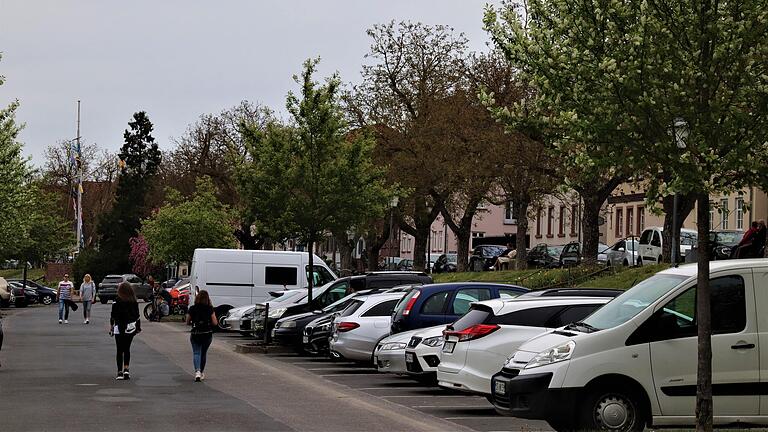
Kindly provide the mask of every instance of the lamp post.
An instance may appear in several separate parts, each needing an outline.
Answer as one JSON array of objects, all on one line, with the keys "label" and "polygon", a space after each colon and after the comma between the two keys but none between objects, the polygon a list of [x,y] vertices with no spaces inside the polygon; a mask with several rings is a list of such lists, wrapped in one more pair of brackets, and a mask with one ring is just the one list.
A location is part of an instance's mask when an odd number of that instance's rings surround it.
[{"label": "lamp post", "polygon": [[[388,255],[389,255],[387,263],[388,262],[386,270],[394,270],[392,267],[394,263],[394,257],[392,253],[394,230],[394,211],[397,206],[399,202],[399,198],[395,195],[390,202],[390,223]],[[399,253],[399,246],[398,248],[398,255]],[[398,237],[399,240],[399,234]]]},{"label": "lamp post", "polygon": [[[672,236],[671,262],[675,267],[677,264],[679,253],[679,239],[677,227],[678,209],[678,202],[679,198],[677,190],[673,198]],[[689,133],[688,123],[682,117],[676,117],[673,123],[672,131],[677,148],[682,150],[686,148],[686,143]]]}]

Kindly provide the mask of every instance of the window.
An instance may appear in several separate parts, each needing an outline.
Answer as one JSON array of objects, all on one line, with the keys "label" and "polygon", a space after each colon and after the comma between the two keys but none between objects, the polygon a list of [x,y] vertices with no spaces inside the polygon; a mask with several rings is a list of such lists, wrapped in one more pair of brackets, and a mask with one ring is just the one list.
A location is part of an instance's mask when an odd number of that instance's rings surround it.
[{"label": "window", "polygon": [[364,302],[361,300],[354,300],[348,305],[346,309],[345,308],[339,316],[342,317],[346,317],[351,315],[357,311],[362,305]]},{"label": "window", "polygon": [[623,237],[623,209],[617,207],[616,212],[615,234],[618,237]]},{"label": "window", "polygon": [[345,281],[331,287],[319,296],[318,295],[317,302],[321,309],[322,308],[336,302],[336,301],[340,300],[349,294],[349,281]]},{"label": "window", "polygon": [[432,315],[443,314],[447,298],[450,292],[447,291],[434,294],[425,301],[422,307],[421,312],[423,314]]},{"label": "window", "polygon": [[639,236],[645,228],[645,211],[644,207],[638,207],[637,210],[637,235]]},{"label": "window", "polygon": [[374,306],[369,309],[361,315],[362,317],[377,316],[391,316],[395,306],[399,300],[395,299],[396,300],[391,300],[385,301]]},{"label": "window", "polygon": [[552,238],[553,234],[554,211],[554,206],[549,206],[547,212],[547,236]]},{"label": "window", "polygon": [[567,308],[550,322],[548,323],[548,327],[556,328],[576,322],[581,321],[602,305],[595,304],[593,305],[578,305]]},{"label": "window", "polygon": [[485,232],[472,232],[472,237],[475,238],[483,238],[485,234]]},{"label": "window", "polygon": [[647,245],[651,243],[653,233],[650,229],[645,231],[644,230],[640,238],[639,243],[642,245]]},{"label": "window", "polygon": [[468,289],[461,289],[457,292],[452,305],[452,313],[455,315],[464,315],[469,309],[471,301],[472,302],[487,300],[491,298],[489,289],[485,288],[472,288]]},{"label": "window", "polygon": [[[313,286],[321,286],[333,281],[335,279],[325,267],[315,265],[313,274]],[[309,266],[306,266],[307,278],[309,278]]]},{"label": "window", "polygon": [[504,220],[503,223],[506,224],[517,224],[517,216],[514,205],[513,201],[507,201],[505,204]]},{"label": "window", "polygon": [[571,208],[571,212],[570,219],[571,225],[570,234],[574,237],[577,233],[577,225],[578,216],[577,218],[578,212],[578,206],[574,205]]},{"label": "window", "polygon": [[565,235],[564,228],[566,208],[565,206],[561,206],[559,211],[558,234],[561,237]]},{"label": "window", "polygon": [[661,247],[661,237],[659,232],[657,231],[653,231],[653,239],[651,242],[651,244],[652,246]]},{"label": "window", "polygon": [[537,209],[536,222],[536,237],[540,238],[541,236],[542,238],[542,232],[541,213],[541,209],[539,209],[538,211]]},{"label": "window", "polygon": [[510,313],[504,315],[494,316],[487,320],[487,324],[514,325],[536,327],[546,327],[548,322],[565,308],[562,306],[549,306],[545,307],[541,307],[526,309]]},{"label": "window", "polygon": [[743,194],[741,191],[736,199],[735,203],[736,221],[736,229],[742,230],[744,227],[744,201]]},{"label": "window", "polygon": [[631,208],[627,208],[626,219],[626,234],[631,236],[634,232],[634,209]]},{"label": "window", "polygon": [[294,267],[285,267],[265,266],[265,285],[279,285],[284,286],[289,285],[296,286],[297,284],[298,268]]},{"label": "window", "polygon": [[714,211],[715,213],[714,207],[714,203],[712,202],[710,202],[709,219],[709,228],[710,230],[714,230]]},{"label": "window", "polygon": [[721,214],[721,229],[726,230],[728,229],[729,210],[728,207],[728,199],[724,197],[721,201],[721,206],[720,210]]},{"label": "window", "polygon": [[500,299],[510,299],[518,297],[521,293],[519,291],[502,288],[498,289]]}]

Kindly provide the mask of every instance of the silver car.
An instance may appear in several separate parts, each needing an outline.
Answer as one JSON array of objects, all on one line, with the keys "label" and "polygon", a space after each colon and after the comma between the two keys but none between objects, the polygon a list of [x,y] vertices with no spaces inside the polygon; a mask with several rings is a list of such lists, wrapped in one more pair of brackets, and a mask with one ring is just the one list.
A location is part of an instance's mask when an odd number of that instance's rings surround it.
[{"label": "silver car", "polygon": [[619,241],[612,246],[606,251],[607,257],[607,261],[606,265],[616,267],[635,265],[642,266],[642,261],[640,257],[639,244],[637,239],[626,238]]},{"label": "silver car", "polygon": [[407,372],[405,360],[405,349],[412,336],[423,330],[417,329],[391,335],[381,340],[377,345],[374,354],[374,362],[378,371],[383,373],[406,374]]},{"label": "silver car", "polygon": [[[249,305],[234,308],[229,310],[226,314],[221,317],[219,326],[222,330],[233,331],[237,331],[244,335],[250,334],[252,329],[252,322],[257,305]],[[279,292],[280,295],[267,302],[261,303],[263,305],[268,303],[271,306],[276,306],[280,304],[291,304],[303,301],[306,298],[307,290],[287,290]]]},{"label": "silver car", "polygon": [[379,341],[388,335],[390,331],[392,313],[399,300],[404,296],[406,292],[398,292],[365,296],[355,299],[339,316],[334,319],[330,341],[330,349],[332,356],[357,361],[372,361],[374,351]]}]

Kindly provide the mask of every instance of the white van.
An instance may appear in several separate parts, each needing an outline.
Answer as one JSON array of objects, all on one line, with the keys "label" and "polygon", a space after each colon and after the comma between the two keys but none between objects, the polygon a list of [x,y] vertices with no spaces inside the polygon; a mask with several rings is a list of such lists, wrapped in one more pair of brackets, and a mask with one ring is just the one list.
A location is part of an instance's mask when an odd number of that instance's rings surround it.
[{"label": "white van", "polygon": [[[285,289],[305,289],[308,285],[308,254],[303,252],[266,251],[259,250],[201,249],[195,249],[190,276],[192,302],[197,289],[208,291],[212,302],[218,308],[228,310],[233,307],[251,305],[270,300],[270,291],[281,291]],[[314,256],[313,268],[314,286],[321,286],[338,278],[319,257]]]},{"label": "white van", "polygon": [[[697,325],[695,309],[697,265],[693,264],[665,270],[640,283],[598,310],[582,321],[534,338],[521,345],[491,382],[494,404],[499,412],[518,417],[547,420],[556,429],[612,430],[625,431],[641,430],[646,426],[694,426],[697,377]],[[768,308],[768,259],[717,261],[711,262],[712,351],[714,418],[716,424],[768,424],[768,400],[766,366],[768,362],[768,314],[761,312]]]},{"label": "white van", "polygon": [[[640,261],[642,265],[649,264],[658,264],[662,262],[663,228],[659,227],[651,227],[644,230],[640,237],[639,244]],[[681,260],[685,257],[687,253],[697,241],[698,235],[696,230],[682,228],[680,232],[680,256]]]}]

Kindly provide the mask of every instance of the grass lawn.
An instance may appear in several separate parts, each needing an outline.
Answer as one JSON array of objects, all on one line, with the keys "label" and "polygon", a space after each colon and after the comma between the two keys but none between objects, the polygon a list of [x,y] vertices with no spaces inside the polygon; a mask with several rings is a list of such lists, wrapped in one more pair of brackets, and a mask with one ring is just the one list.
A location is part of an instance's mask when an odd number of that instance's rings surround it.
[{"label": "grass lawn", "polygon": [[634,268],[607,269],[603,267],[590,267],[582,266],[569,269],[544,269],[474,272],[439,274],[432,275],[435,282],[456,282],[467,281],[508,283],[522,286],[532,289],[540,289],[558,287],[585,287],[625,289],[667,267],[667,265],[659,265]]},{"label": "grass lawn", "polygon": [[[0,277],[8,279],[21,279],[23,274],[23,269],[6,269],[4,270],[0,270]],[[44,277],[45,269],[34,268],[28,270],[27,275],[27,279],[32,280],[36,280]]]}]

